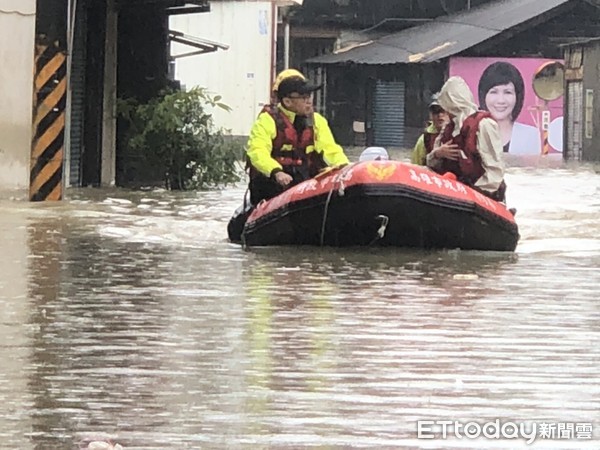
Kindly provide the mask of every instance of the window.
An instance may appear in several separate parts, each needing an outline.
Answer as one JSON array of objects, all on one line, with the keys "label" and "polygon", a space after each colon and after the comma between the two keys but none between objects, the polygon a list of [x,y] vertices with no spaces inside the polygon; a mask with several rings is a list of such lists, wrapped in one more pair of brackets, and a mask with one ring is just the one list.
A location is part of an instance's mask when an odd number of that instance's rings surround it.
[{"label": "window", "polygon": [[567,49],[566,56],[567,68],[572,69],[577,69],[581,67],[583,63],[583,51],[582,47],[572,47]]}]

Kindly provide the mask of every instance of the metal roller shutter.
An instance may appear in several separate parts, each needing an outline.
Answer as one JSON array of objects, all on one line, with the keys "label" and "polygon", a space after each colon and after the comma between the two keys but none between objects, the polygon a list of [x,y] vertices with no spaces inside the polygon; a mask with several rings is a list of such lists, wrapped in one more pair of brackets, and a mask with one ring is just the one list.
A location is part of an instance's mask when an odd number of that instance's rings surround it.
[{"label": "metal roller shutter", "polygon": [[84,5],[80,1],[80,6],[77,8],[75,21],[71,73],[71,108],[70,137],[69,184],[73,186],[81,186],[81,156],[83,152],[83,144],[85,97],[86,50],[86,38],[87,32],[86,13]]},{"label": "metal roller shutter", "polygon": [[405,101],[405,83],[397,81],[393,82],[377,81],[375,87],[373,129],[374,133],[374,144],[378,146],[404,147]]}]

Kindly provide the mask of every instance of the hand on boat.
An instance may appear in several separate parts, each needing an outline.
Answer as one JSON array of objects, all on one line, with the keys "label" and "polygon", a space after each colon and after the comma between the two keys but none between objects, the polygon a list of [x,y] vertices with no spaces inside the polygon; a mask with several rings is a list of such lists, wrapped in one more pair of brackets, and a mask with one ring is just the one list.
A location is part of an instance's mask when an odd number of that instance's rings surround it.
[{"label": "hand on boat", "polygon": [[452,141],[449,141],[434,149],[434,157],[439,158],[443,158],[457,161],[461,158],[461,154],[462,150],[457,147],[457,145],[452,143]]},{"label": "hand on boat", "polygon": [[279,172],[277,172],[274,176],[276,182],[280,185],[285,187],[286,186],[290,184],[293,180],[293,178],[288,174],[282,171]]}]

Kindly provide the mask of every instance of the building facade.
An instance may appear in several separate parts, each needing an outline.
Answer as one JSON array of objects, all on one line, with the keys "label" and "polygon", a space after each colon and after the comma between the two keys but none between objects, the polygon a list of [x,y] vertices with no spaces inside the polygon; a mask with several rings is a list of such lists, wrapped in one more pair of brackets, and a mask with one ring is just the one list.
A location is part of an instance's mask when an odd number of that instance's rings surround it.
[{"label": "building facade", "polygon": [[561,60],[563,56],[560,44],[579,37],[600,35],[600,10],[598,5],[582,0],[550,0],[544,3],[533,0],[497,0],[458,13],[440,17],[396,32],[367,38],[364,42],[353,44],[327,55],[311,58],[306,63],[312,67],[321,69],[327,82],[325,110],[335,135],[342,144],[351,145],[361,143],[394,147],[412,147],[427,121],[427,106],[432,94],[440,89],[450,72],[450,58],[455,57],[488,58],[543,58]]},{"label": "building facade", "polygon": [[0,135],[2,139],[0,146],[0,192],[9,191],[12,196],[16,190],[24,192],[29,182],[30,151],[32,139],[32,91],[34,72],[33,68],[35,40],[36,0],[3,0],[0,15],[0,40],[5,43],[10,42],[10,45],[0,45],[0,78],[3,84],[0,95],[1,106],[0,111]]},{"label": "building facade", "polygon": [[0,192],[8,191],[13,198],[16,192],[35,201],[61,200],[64,186],[107,186],[127,181],[127,173],[122,169],[129,162],[119,155],[119,143],[126,130],[118,125],[117,98],[133,98],[142,102],[149,100],[170,84],[168,75],[169,61],[167,50],[169,39],[168,16],[207,12],[211,9],[208,0],[3,0],[0,10],[0,36],[4,42],[11,42],[0,49],[0,78],[4,81],[1,93],[0,128],[2,139],[0,146]]},{"label": "building facade", "polygon": [[564,134],[565,158],[571,160],[600,161],[600,110],[594,103],[600,94],[600,38],[573,42],[565,47],[565,96],[564,101],[565,117]]},{"label": "building facade", "polygon": [[185,89],[202,86],[215,95],[222,96],[221,101],[230,107],[231,112],[216,108],[213,116],[216,126],[229,130],[234,135],[247,135],[253,123],[265,104],[269,102],[276,46],[277,8],[273,1],[212,1],[211,12],[207,14],[170,17],[170,29],[186,35],[209,39],[227,47],[227,49],[207,54],[183,57],[190,49],[178,43],[172,43],[171,52],[175,62],[175,79],[179,81]]}]

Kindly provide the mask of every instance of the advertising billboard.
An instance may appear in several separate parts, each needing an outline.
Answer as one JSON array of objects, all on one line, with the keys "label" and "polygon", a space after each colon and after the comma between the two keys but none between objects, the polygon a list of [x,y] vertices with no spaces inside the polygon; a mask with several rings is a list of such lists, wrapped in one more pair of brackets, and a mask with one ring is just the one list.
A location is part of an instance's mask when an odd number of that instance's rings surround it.
[{"label": "advertising billboard", "polygon": [[539,58],[527,58],[455,57],[450,59],[449,76],[461,76],[469,86],[480,109],[489,111],[498,123],[505,152],[512,154],[525,155],[561,153],[563,145],[563,70],[562,61]]}]

